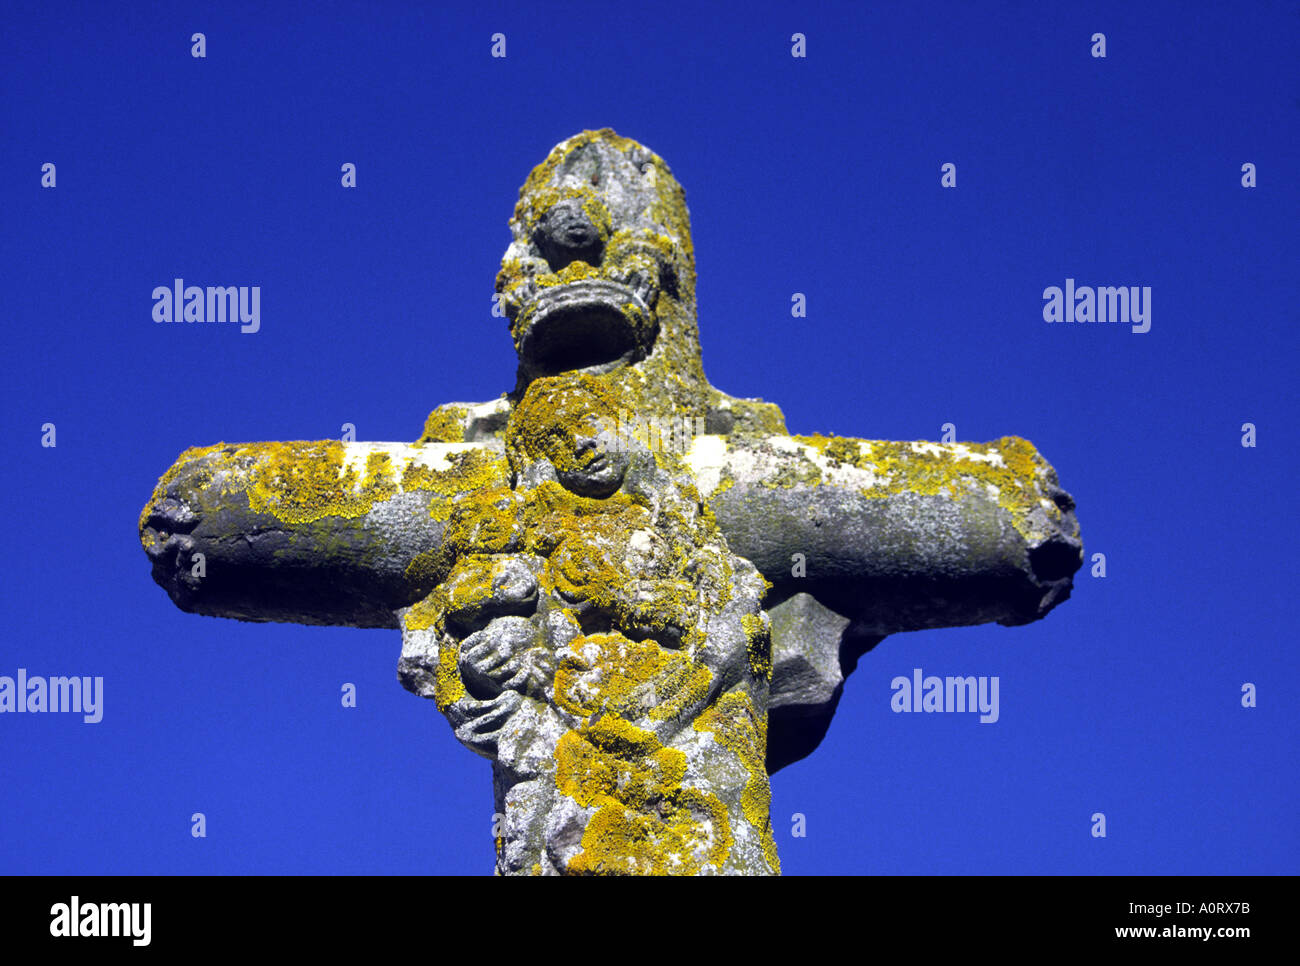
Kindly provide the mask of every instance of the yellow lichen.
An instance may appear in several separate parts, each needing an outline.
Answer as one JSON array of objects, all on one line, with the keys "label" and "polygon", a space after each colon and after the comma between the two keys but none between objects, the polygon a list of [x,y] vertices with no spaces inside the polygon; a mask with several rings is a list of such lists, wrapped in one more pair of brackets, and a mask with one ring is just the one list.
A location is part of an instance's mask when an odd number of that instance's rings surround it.
[{"label": "yellow lichen", "polygon": [[1040,488],[1040,479],[1048,466],[1030,442],[1017,437],[1005,437],[988,444],[961,444],[973,454],[996,459],[973,458],[939,445],[938,454],[929,448],[918,448],[907,442],[866,442],[862,447],[870,452],[863,455],[871,472],[884,481],[861,491],[868,498],[883,498],[907,492],[928,495],[945,494],[959,500],[969,486],[996,487],[998,505],[1007,512],[1013,525],[1027,540],[1043,536],[1034,531],[1028,519],[1032,510],[1041,509],[1051,522],[1060,523],[1061,512],[1054,502],[1045,498]]},{"label": "yellow lichen", "polygon": [[[365,516],[376,504],[389,500],[400,492],[426,491],[443,498],[430,501],[430,514],[436,519],[446,518],[449,500],[468,491],[508,481],[509,469],[503,457],[488,450],[469,449],[447,455],[448,468],[434,469],[408,456],[399,474],[394,464],[394,455],[385,449],[364,450],[335,440],[256,443],[235,445],[222,444],[186,450],[161,479],[139,520],[142,531],[150,511],[178,478],[184,481],[184,499],[202,500],[219,473],[224,482],[219,492],[212,492],[209,497],[227,497],[240,490],[246,494],[250,511],[267,514],[288,525],[306,525],[328,517],[353,519]],[[357,451],[365,453],[364,465],[357,465]],[[206,460],[200,467],[193,464],[200,459]]]},{"label": "yellow lichen", "polygon": [[[447,500],[470,491],[509,479],[505,460],[488,450],[465,450],[447,455],[448,468],[435,470],[416,459],[407,458],[399,475],[391,452],[382,448],[366,452],[363,466],[356,463],[357,450],[335,440],[223,445],[187,450],[160,481],[153,500],[161,499],[172,482],[198,458],[211,457],[206,466],[183,479],[195,499],[220,471],[226,481],[220,497],[242,489],[253,512],[269,514],[285,524],[306,525],[328,517],[350,519],[365,516],[376,504],[389,500],[400,492],[427,491],[443,499],[430,502],[430,513],[436,518],[447,513]],[[142,528],[147,521],[149,505],[141,517]]]},{"label": "yellow lichen", "polygon": [[664,747],[654,735],[609,714],[593,723],[564,734],[555,749],[558,789],[582,806],[598,809],[584,829],[581,852],[570,861],[567,871],[574,874],[622,874],[693,875],[708,869],[719,870],[731,850],[732,836],[725,806],[712,794],[681,785],[687,767],[684,752]]},{"label": "yellow lichen", "polygon": [[[960,501],[972,486],[978,486],[984,494],[989,486],[996,488],[998,505],[1007,512],[1015,529],[1030,542],[1044,537],[1028,520],[1033,510],[1040,509],[1053,524],[1062,522],[1061,509],[1043,493],[1041,482],[1049,467],[1030,442],[1018,437],[1004,437],[990,443],[963,443],[960,450],[951,444],[870,441],[816,435],[791,437],[813,448],[835,462],[870,471],[876,479],[872,486],[860,489],[863,497],[886,498],[906,493],[926,495],[945,495]],[[822,478],[789,465],[764,485],[816,484]]]},{"label": "yellow lichen", "polygon": [[610,238],[612,223],[610,214],[599,193],[586,185],[566,185],[562,187],[549,184],[541,184],[528,188],[538,170],[536,167],[520,193],[520,199],[515,208],[515,217],[524,228],[525,233],[531,234],[540,219],[557,204],[563,201],[577,200],[581,209],[597,232],[602,245]]},{"label": "yellow lichen", "polygon": [[734,421],[729,435],[740,437],[761,438],[775,436],[783,436],[788,434],[784,416],[778,405],[759,399],[750,399],[731,397],[714,390],[712,395],[714,406],[730,412]]},{"label": "yellow lichen", "polygon": [[822,469],[811,459],[801,453],[791,455],[779,463],[776,472],[758,481],[759,486],[770,489],[804,486],[816,486],[823,482]]},{"label": "yellow lichen", "polygon": [[462,442],[464,438],[463,425],[468,414],[466,408],[454,406],[442,406],[433,410],[426,419],[421,436],[416,442],[420,444],[434,442]]},{"label": "yellow lichen", "polygon": [[746,614],[741,616],[741,623],[746,635],[746,649],[751,672],[756,676],[770,681],[772,673],[771,636],[769,623],[759,614]]},{"label": "yellow lichen", "polygon": [[636,717],[647,714],[653,720],[669,719],[696,705],[706,696],[712,677],[709,670],[680,651],[669,650],[652,640],[634,641],[618,633],[579,636],[566,647],[572,654],[561,661],[556,670],[554,687],[556,704],[577,716],[591,716],[603,711],[627,717]]},{"label": "yellow lichen", "polygon": [[468,615],[480,610],[493,599],[493,579],[496,573],[496,563],[492,555],[472,554],[461,558],[443,588],[446,595],[448,613],[456,615]]},{"label": "yellow lichen", "polygon": [[328,516],[351,518],[367,514],[375,502],[388,499],[399,490],[387,453],[370,453],[364,474],[360,475],[346,462],[344,444],[332,440],[318,442],[259,443],[240,448],[256,453],[247,489],[250,508],[255,512],[266,513],[285,523],[298,524],[310,523]]},{"label": "yellow lichen", "polygon": [[438,587],[430,595],[411,606],[407,611],[403,620],[404,629],[410,632],[431,631],[438,636],[438,662],[434,670],[434,701],[439,710],[444,711],[453,703],[465,697],[467,693],[458,668],[459,642],[445,634],[445,620],[449,604],[447,594],[443,587]]},{"label": "yellow lichen", "polygon": [[435,672],[434,701],[440,711],[444,711],[455,702],[466,696],[467,692],[459,672],[458,663],[460,643],[445,641],[439,645],[439,662]]},{"label": "yellow lichen", "polygon": [[440,587],[430,595],[413,604],[407,612],[403,622],[406,629],[410,631],[415,631],[433,628],[438,631],[442,630],[441,620],[446,608],[446,599],[445,594]]},{"label": "yellow lichen", "polygon": [[[150,543],[145,534],[148,518],[155,505],[166,497],[168,488],[181,472],[192,463],[210,454],[226,449],[228,444],[219,443],[209,446],[188,448],[180,454],[171,467],[160,477],[149,500],[141,512],[138,523],[142,541],[148,550]],[[210,471],[205,478],[210,479]],[[206,479],[195,483],[206,482]]]},{"label": "yellow lichen", "polygon": [[[636,141],[618,136],[611,130],[607,128],[598,130],[586,130],[555,147],[544,161],[533,169],[520,190],[520,199],[515,210],[515,218],[527,221],[531,209],[539,212],[547,210],[551,205],[542,206],[547,199],[546,192],[551,186],[559,165],[575,151],[595,141],[604,141],[625,154],[640,148]],[[660,159],[655,158],[666,173],[667,169]]]},{"label": "yellow lichen", "polygon": [[773,872],[779,873],[780,867],[770,821],[770,786],[765,763],[767,731],[767,718],[757,712],[749,695],[741,691],[731,691],[724,695],[694,723],[696,731],[712,733],[715,739],[739,758],[749,775],[741,794],[741,808],[747,822],[759,835],[765,859]]},{"label": "yellow lichen", "polygon": [[850,465],[863,469],[870,469],[869,461],[862,452],[861,440],[835,436],[826,437],[820,434],[814,434],[809,436],[792,436],[794,440],[813,447],[837,463]]},{"label": "yellow lichen", "polygon": [[[623,307],[634,328],[648,336],[654,321],[663,337],[658,357],[646,364],[655,371],[654,392],[659,401],[681,406],[700,403],[708,387],[700,365],[694,313],[695,265],[685,193],[664,160],[633,141],[606,129],[584,132],[560,144],[531,172],[520,191],[511,224],[517,243],[530,239],[541,217],[559,202],[577,198],[585,214],[595,227],[605,248],[600,268],[567,269],[572,275],[562,278],[545,270],[545,263],[536,258],[519,258],[513,245],[496,278],[496,291],[506,293],[516,310],[511,312],[511,330],[518,347],[529,324],[528,289],[534,284],[543,288],[582,278],[598,277],[625,283],[630,276],[649,272],[660,276],[665,288],[654,307],[655,320],[647,319],[641,307],[631,302]],[[585,184],[560,175],[561,168],[577,153],[597,142],[639,162],[639,174],[654,188],[653,200],[626,223],[615,225],[604,201],[601,173]]]},{"label": "yellow lichen", "polygon": [[485,487],[457,497],[442,511],[448,522],[443,538],[443,545],[456,555],[471,553],[502,553],[521,548],[524,534],[524,499],[506,485]]},{"label": "yellow lichen", "polygon": [[404,491],[427,491],[440,498],[431,500],[429,506],[429,516],[435,520],[448,520],[457,500],[470,498],[479,491],[502,486],[508,482],[508,467],[499,455],[485,449],[467,449],[449,454],[446,458],[451,466],[445,469],[434,469],[414,461],[408,464],[402,475],[401,484]]},{"label": "yellow lichen", "polygon": [[511,415],[505,434],[507,451],[517,472],[529,460],[547,458],[560,471],[580,469],[576,434],[584,430],[594,436],[603,425],[613,424],[619,412],[619,400],[606,381],[587,373],[574,373],[534,381]]},{"label": "yellow lichen", "polygon": [[535,280],[540,287],[550,287],[567,284],[585,279],[598,278],[602,275],[600,270],[580,260],[574,260],[557,272],[538,275]]}]

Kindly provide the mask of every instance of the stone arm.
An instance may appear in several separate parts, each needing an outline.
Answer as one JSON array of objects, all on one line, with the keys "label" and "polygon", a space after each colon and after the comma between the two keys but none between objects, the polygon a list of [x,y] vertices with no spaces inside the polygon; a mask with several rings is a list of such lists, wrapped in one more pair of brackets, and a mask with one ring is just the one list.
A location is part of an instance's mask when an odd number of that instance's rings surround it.
[{"label": "stone arm", "polygon": [[140,539],[153,564],[153,576],[183,611],[238,619],[374,627],[398,627],[397,611],[424,597],[432,588],[427,567],[419,566],[436,552],[454,500],[461,493],[508,483],[509,472],[500,443],[347,443],[323,441],[218,445],[185,451],[162,478],[140,518]]},{"label": "stone arm", "polygon": [[777,436],[753,439],[697,438],[689,456],[702,494],[713,510],[732,550],[752,561],[774,586],[767,599],[769,608],[799,593],[810,594],[826,607],[852,620],[861,631],[875,634],[992,622],[1015,626],[1039,619],[1068,596],[1083,554],[1072,498],[1058,484],[1056,474],[1029,442],[1010,436],[988,444],[879,442],[841,438]]},{"label": "stone arm", "polygon": [[774,586],[765,601],[771,617],[773,649],[767,764],[769,774],[812,753],[826,733],[848,676],[863,653],[894,632],[995,621],[1012,626],[1036,620],[1067,598],[1083,553],[1072,499],[1058,484],[1055,472],[1026,441],[1010,437],[988,444],[894,443],[781,435],[756,438],[707,437],[697,440],[689,456],[701,488],[733,550],[753,561]]}]

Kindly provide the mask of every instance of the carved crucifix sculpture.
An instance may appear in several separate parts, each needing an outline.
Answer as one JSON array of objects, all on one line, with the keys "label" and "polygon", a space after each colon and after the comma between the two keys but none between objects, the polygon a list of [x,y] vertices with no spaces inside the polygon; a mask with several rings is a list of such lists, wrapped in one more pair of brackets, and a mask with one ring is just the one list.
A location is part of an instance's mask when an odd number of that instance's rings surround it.
[{"label": "carved crucifix sculpture", "polygon": [[1067,597],[1083,555],[1072,500],[1031,444],[1012,436],[987,444],[900,443],[789,435],[776,405],[728,396],[710,386],[702,369],[696,320],[695,269],[684,193],[662,158],[606,129],[558,144],[522,187],[496,289],[519,356],[516,386],[495,402],[439,406],[415,443],[304,442],[223,444],[185,451],[160,481],[140,520],[141,538],[157,581],[183,611],[248,620],[401,628],[400,681],[437,704],[463,744],[494,762],[498,873],[772,873],[779,869],[769,814],[769,774],[817,747],[857,658],[891,632],[996,621],[1010,626],[1035,621]]}]

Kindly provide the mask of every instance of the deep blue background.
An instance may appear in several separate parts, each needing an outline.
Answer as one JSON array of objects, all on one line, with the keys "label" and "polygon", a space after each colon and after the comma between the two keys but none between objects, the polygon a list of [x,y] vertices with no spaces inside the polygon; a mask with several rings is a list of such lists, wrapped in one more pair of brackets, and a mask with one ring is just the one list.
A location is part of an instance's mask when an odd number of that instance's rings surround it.
[{"label": "deep blue background", "polygon": [[[488,872],[492,864],[490,765],[458,746],[438,712],[397,685],[398,632],[249,624],[184,615],[151,580],[135,520],[157,478],[185,446],[214,442],[335,437],[351,421],[363,440],[413,440],[434,404],[492,398],[513,384],[514,352],[489,300],[519,184],[555,143],[585,128],[609,126],[660,153],[687,189],[697,254],[705,370],[719,389],[779,402],[793,432],[933,440],[950,420],[963,440],[1022,435],[1040,447],[1077,500],[1087,554],[1106,553],[1108,577],[1079,574],[1074,598],[1037,625],[954,629],[890,637],[860,663],[823,747],[774,778],[773,815],[787,873],[1297,873],[1295,518],[1300,13],[1296,4],[905,4],[512,4],[476,3],[435,10],[414,4],[219,5],[33,4],[9,11],[0,44],[0,319],[3,325],[5,551],[0,569],[0,673],[104,675],[105,720],[91,727],[72,715],[0,716],[0,873]],[[262,329],[154,324],[150,292],[178,275],[195,284],[262,285]],[[1001,720],[891,713],[889,679],[912,671],[1001,676]],[[1153,287],[1152,331],[1042,322],[1042,290],[1065,280]],[[940,189],[940,164],[958,165],[958,189]],[[808,318],[790,318],[790,293],[807,293]],[[340,708],[341,683],[357,683],[359,708]],[[1108,58],[1089,57],[1092,32],[1107,33]],[[58,188],[38,186],[44,161],[58,164]],[[1258,685],[1259,708],[1239,707],[1244,681]],[[192,32],[207,33],[207,59],[190,58]],[[808,59],[789,56],[794,31],[808,35]],[[344,161],[358,165],[358,188],[339,187]],[[1240,187],[1244,161],[1258,165],[1259,188]],[[189,836],[193,811],[207,814],[208,838]],[[488,56],[495,31],[508,35],[508,58]],[[1258,424],[1258,448],[1239,445],[1244,421]],[[57,449],[38,445],[45,421],[57,424]],[[807,815],[807,838],[790,837],[793,812]],[[1090,836],[1095,811],[1108,816],[1108,838]]]}]

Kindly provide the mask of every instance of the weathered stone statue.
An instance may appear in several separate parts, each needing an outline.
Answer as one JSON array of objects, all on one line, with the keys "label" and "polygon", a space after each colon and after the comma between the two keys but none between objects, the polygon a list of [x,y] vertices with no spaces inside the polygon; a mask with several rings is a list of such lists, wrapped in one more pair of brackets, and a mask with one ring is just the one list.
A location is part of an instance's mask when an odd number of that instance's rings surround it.
[{"label": "weathered stone statue", "polygon": [[315,442],[223,444],[186,451],[161,480],[139,523],[155,578],[184,611],[249,620],[402,628],[399,678],[413,693],[432,698],[466,746],[492,760],[500,827],[496,868],[499,873],[771,873],[779,869],[769,816],[769,773],[812,752],[826,731],[847,673],[886,633],[994,621],[1010,625],[1034,621],[1067,597],[1083,555],[1071,499],[1031,444],[1012,436],[989,444],[900,443],[789,435],[776,405],[728,396],[708,385],[701,364],[696,318],[694,261],[684,194],[662,158],[607,130],[581,134],[557,146],[523,185],[497,287],[519,357],[515,389],[492,403],[439,406],[415,444]]}]

